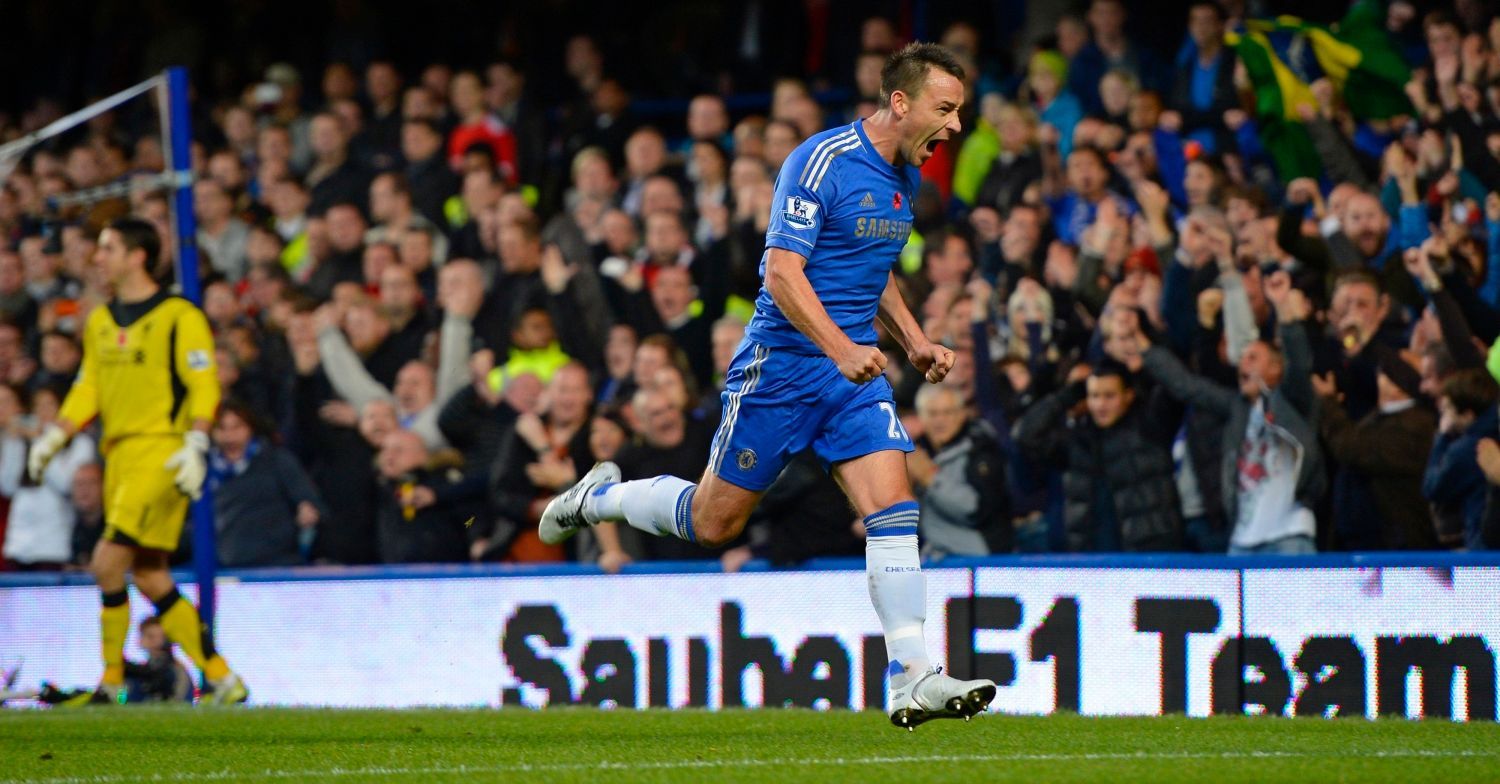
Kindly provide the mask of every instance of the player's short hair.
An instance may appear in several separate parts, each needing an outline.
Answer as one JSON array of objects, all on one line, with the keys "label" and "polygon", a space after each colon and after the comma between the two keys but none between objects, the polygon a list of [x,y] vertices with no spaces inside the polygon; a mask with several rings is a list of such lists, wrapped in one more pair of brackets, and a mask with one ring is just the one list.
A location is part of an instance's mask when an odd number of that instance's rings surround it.
[{"label": "player's short hair", "polygon": [[122,217],[111,221],[108,227],[119,235],[127,251],[142,250],[145,254],[145,268],[148,273],[156,270],[161,251],[161,239],[155,227],[150,223],[142,219],[130,217]]},{"label": "player's short hair", "polygon": [[936,68],[955,77],[962,82],[965,78],[965,69],[951,51],[940,45],[922,42],[913,42],[891,55],[882,67],[879,101],[880,108],[889,107],[892,94],[898,90],[912,97],[919,94],[930,69]]}]

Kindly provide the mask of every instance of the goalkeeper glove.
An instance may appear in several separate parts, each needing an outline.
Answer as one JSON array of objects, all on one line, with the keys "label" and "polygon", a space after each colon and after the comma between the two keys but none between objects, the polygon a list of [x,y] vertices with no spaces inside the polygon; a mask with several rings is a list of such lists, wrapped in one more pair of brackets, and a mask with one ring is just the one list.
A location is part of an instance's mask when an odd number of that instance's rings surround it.
[{"label": "goalkeeper glove", "polygon": [[31,445],[28,456],[28,469],[30,478],[34,482],[40,482],[43,473],[49,461],[67,444],[69,437],[65,430],[59,426],[54,424],[47,427],[43,432]]},{"label": "goalkeeper glove", "polygon": [[201,497],[207,470],[207,454],[209,447],[208,435],[198,430],[191,430],[184,435],[184,445],[166,461],[165,468],[170,470],[175,469],[175,483],[178,489],[195,501]]}]

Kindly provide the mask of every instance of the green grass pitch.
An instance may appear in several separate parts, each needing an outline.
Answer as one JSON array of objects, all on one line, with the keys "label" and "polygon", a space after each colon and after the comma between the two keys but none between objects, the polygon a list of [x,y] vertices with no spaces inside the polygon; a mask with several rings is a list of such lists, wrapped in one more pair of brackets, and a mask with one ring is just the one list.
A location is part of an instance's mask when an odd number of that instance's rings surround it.
[{"label": "green grass pitch", "polygon": [[461,710],[374,711],[181,708],[100,708],[72,711],[0,711],[0,784],[24,781],[98,783],[138,781],[211,782],[684,781],[1134,781],[1165,782],[1500,781],[1500,724],[1354,719],[1001,717],[932,722],[911,733],[897,730],[876,712],[747,711]]}]

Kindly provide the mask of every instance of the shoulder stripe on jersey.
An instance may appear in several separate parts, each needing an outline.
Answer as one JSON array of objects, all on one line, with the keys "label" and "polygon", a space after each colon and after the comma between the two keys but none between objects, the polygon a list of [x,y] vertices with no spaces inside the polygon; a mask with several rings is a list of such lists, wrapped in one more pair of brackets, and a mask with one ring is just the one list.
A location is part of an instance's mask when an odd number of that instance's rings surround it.
[{"label": "shoulder stripe on jersey", "polygon": [[799,184],[806,186],[810,181],[810,173],[817,169],[818,164],[829,148],[847,141],[856,130],[851,128],[845,131],[826,138],[815,147],[799,176]]},{"label": "shoulder stripe on jersey", "polygon": [[816,192],[829,168],[837,157],[861,146],[862,142],[857,137],[847,143],[832,149],[826,154],[820,168],[816,173],[809,187],[811,191]]}]

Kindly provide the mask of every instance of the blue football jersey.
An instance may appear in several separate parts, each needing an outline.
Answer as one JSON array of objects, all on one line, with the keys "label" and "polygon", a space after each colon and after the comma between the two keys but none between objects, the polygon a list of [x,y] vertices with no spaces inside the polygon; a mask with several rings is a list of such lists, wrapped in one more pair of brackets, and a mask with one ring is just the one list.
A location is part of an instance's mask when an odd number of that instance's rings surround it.
[{"label": "blue football jersey", "polygon": [[[777,177],[766,241],[767,248],[781,248],[806,257],[805,274],[829,317],[857,344],[872,345],[876,342],[875,322],[880,297],[912,229],[912,204],[920,179],[918,168],[910,165],[893,166],[875,151],[864,132],[862,120],[809,137],[784,162]],[[747,341],[819,355],[821,351],[787,319],[763,283],[746,336]],[[764,282],[766,258],[763,254],[759,270]]]}]

